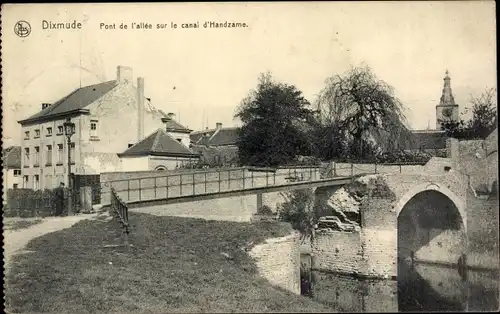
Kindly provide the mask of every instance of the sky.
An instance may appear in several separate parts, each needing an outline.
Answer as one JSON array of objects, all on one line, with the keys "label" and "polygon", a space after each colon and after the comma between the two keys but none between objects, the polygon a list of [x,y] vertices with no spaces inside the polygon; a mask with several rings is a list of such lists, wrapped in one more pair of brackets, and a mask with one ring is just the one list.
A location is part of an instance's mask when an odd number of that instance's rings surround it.
[{"label": "sky", "polygon": [[[487,88],[496,88],[496,54],[495,5],[494,1],[386,2],[193,3],[107,4],[24,4],[2,6],[2,123],[4,144],[20,143],[21,129],[17,122],[41,110],[41,103],[56,101],[78,87],[115,79],[117,65],[132,66],[135,80],[138,76],[145,78],[145,93],[154,106],[167,112],[173,112],[181,123],[196,131],[220,122],[225,126],[239,125],[234,116],[238,104],[257,84],[260,73],[270,71],[276,80],[297,86],[309,101],[314,102],[329,76],[345,73],[351,66],[368,65],[380,79],[393,87],[396,95],[408,109],[406,115],[410,128],[421,129],[435,126],[435,108],[440,98],[446,69],[448,69],[455,98],[462,111],[473,93],[479,95]],[[55,23],[77,21],[83,23],[80,30],[42,29],[43,19]],[[203,28],[204,21],[247,23],[246,28]],[[31,33],[26,37],[18,37],[13,28],[20,19],[31,24]],[[132,23],[152,23],[153,29],[130,29]],[[200,23],[199,29],[181,29],[181,23]],[[114,30],[100,28],[101,23],[117,26]],[[156,29],[157,24],[167,24],[167,29]],[[118,28],[121,22],[129,26],[127,30]],[[179,26],[175,29],[169,28],[172,22]]]}]

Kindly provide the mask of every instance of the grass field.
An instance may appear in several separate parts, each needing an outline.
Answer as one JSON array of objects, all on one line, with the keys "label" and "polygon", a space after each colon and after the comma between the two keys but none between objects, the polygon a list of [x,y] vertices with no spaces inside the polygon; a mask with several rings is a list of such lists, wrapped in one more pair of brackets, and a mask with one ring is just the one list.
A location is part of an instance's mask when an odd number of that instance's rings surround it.
[{"label": "grass field", "polygon": [[[129,242],[134,246],[127,249],[120,247],[104,247],[122,242],[116,223],[111,222],[86,220],[76,224],[71,228],[43,236],[32,241],[26,249],[34,253],[15,256],[5,292],[6,308],[8,312],[109,313],[250,312],[332,312],[328,308],[305,297],[299,296],[272,286],[265,280],[259,277],[254,263],[242,248],[251,241],[258,243],[266,238],[283,236],[290,232],[290,226],[273,223],[244,223],[212,221],[173,217],[159,217],[142,214],[131,214],[130,219],[132,226]],[[230,254],[234,259],[224,258],[222,252]]]}]

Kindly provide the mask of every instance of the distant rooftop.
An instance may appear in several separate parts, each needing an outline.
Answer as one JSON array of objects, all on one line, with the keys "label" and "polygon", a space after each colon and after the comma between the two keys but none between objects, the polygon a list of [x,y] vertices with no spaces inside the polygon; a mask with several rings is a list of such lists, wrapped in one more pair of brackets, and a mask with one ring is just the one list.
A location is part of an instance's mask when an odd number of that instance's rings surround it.
[{"label": "distant rooftop", "polygon": [[184,157],[198,157],[198,155],[194,153],[187,147],[175,139],[162,129],[158,129],[140,142],[132,146],[120,154],[118,154],[119,157],[138,156],[161,156]]}]

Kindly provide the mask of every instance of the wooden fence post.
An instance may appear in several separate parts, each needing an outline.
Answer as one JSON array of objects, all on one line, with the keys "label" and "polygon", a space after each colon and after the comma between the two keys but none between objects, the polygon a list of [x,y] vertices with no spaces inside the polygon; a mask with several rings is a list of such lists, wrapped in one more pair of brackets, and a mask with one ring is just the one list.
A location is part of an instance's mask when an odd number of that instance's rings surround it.
[{"label": "wooden fence post", "polygon": [[180,185],[180,195],[178,196],[182,196],[182,174],[179,175],[179,179],[180,183],[179,181]]},{"label": "wooden fence post", "polygon": [[141,193],[142,195],[141,191],[142,187],[141,188],[141,183],[142,179],[140,177],[139,180],[139,201],[141,201]]},{"label": "wooden fence post", "polygon": [[195,195],[195,175],[193,172],[192,177],[192,181],[193,195]]}]

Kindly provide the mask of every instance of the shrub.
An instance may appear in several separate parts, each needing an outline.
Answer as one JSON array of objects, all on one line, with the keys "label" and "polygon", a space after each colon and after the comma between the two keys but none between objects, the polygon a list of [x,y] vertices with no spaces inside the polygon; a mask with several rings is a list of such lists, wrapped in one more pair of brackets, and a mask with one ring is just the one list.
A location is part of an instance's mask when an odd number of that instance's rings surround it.
[{"label": "shrub", "polygon": [[259,215],[274,216],[275,214],[268,205],[263,205],[263,206],[257,209],[257,214]]},{"label": "shrub", "polygon": [[7,193],[7,202],[6,209],[4,212],[7,217],[19,216],[20,217],[32,217],[41,216],[43,217],[53,215],[55,210],[55,191],[47,189],[43,190],[21,189],[10,189]]},{"label": "shrub", "polygon": [[314,209],[314,193],[309,189],[308,189],[282,193],[286,200],[286,201],[278,206],[279,216],[280,220],[291,223],[293,229],[300,232],[302,241],[309,237],[313,240],[314,236],[313,232],[317,219]]}]

